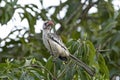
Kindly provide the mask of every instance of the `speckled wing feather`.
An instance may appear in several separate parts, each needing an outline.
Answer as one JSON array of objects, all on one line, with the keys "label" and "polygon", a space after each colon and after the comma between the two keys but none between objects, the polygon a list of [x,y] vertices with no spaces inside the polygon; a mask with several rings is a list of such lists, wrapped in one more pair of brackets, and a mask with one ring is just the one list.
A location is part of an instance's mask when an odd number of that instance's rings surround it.
[{"label": "speckled wing feather", "polygon": [[[59,36],[54,33],[50,33],[48,34],[49,40],[49,44],[52,46],[50,47],[52,51],[50,52],[54,52],[51,54],[58,55],[59,58],[66,61],[68,56],[69,56],[69,51],[68,50],[64,44]],[[51,41],[50,42],[50,40],[51,40]],[[53,48],[53,46],[54,46],[54,47]]]},{"label": "speckled wing feather", "polygon": [[66,50],[68,49],[66,47],[59,36],[53,33],[49,33],[48,36],[48,37],[54,41],[58,44],[63,48]]}]

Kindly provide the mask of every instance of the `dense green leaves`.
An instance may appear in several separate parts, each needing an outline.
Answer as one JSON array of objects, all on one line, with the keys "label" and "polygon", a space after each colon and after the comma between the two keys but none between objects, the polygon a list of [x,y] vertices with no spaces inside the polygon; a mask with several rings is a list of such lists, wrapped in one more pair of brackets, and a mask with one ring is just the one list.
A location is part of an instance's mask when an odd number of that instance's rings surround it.
[{"label": "dense green leaves", "polygon": [[5,0],[5,4],[6,3],[4,7],[1,7],[0,5],[0,22],[3,26],[3,24],[7,24],[7,22],[11,19],[13,15],[15,10],[14,6],[16,5],[17,1],[17,0],[12,1],[8,2],[6,1],[8,0]]},{"label": "dense green leaves", "polygon": [[[113,0],[101,0],[97,1],[91,0],[68,0],[64,2],[60,1],[60,5],[54,6],[52,5],[47,8],[43,7],[44,3],[43,0],[40,0],[40,6],[41,4],[42,8],[41,10],[36,4],[27,4],[24,6],[20,5],[22,4],[17,4],[17,0],[4,0],[0,0],[0,5],[1,3],[2,1],[5,2],[5,6],[0,6],[0,24],[3,25],[7,24],[12,18],[15,11],[20,9],[23,11],[18,13],[20,18],[21,18],[21,21],[26,20],[29,26],[26,30],[26,28],[16,29],[11,31],[6,38],[2,39],[0,39],[0,79],[3,80],[42,80],[96,80],[108,80],[115,75],[115,76],[120,75],[120,36],[119,38],[120,32],[120,12],[119,10],[115,10],[113,4]],[[83,61],[84,62],[97,73],[92,77],[72,60],[68,60],[67,62],[64,62],[58,59],[55,59],[52,57],[44,46],[42,40],[42,32],[38,33],[35,32],[35,27],[36,23],[39,19],[44,21],[50,19],[54,21],[56,26],[56,24],[60,24],[60,28],[56,30],[55,30],[58,35],[59,33],[63,41],[66,45],[70,52],[72,54]],[[93,7],[97,9],[97,11],[93,13],[88,11]],[[48,17],[48,15],[53,8],[55,12],[51,13]],[[11,36],[15,34],[18,33],[15,37],[16,38],[11,38]],[[61,17],[61,11],[62,13],[63,11],[65,16]],[[23,25],[24,28],[27,25]],[[22,30],[24,32],[21,34]],[[64,9],[65,9],[65,13],[63,10]]]}]

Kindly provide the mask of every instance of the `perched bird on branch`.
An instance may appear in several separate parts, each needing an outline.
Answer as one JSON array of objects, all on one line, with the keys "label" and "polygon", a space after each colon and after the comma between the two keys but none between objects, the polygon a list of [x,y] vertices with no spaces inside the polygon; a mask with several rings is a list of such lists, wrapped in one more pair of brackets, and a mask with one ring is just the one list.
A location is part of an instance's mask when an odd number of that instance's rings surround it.
[{"label": "perched bird on branch", "polygon": [[51,33],[52,26],[54,25],[53,21],[46,21],[43,25],[43,35],[42,33],[43,42],[45,46],[48,50],[52,56],[57,57],[64,61],[67,61],[68,58],[70,58],[77,62],[79,66],[81,66],[89,75],[93,76],[95,73],[91,68],[79,59],[74,56],[71,54],[70,53],[66,46],[64,44],[59,36],[54,33]]}]

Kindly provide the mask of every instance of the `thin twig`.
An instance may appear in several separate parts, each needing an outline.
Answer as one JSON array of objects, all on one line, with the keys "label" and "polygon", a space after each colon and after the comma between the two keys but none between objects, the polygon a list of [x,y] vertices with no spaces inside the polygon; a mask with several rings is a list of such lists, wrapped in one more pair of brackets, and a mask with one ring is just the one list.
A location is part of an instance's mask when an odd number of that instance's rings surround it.
[{"label": "thin twig", "polygon": [[111,50],[109,49],[105,50],[98,50],[98,52],[107,52]]}]

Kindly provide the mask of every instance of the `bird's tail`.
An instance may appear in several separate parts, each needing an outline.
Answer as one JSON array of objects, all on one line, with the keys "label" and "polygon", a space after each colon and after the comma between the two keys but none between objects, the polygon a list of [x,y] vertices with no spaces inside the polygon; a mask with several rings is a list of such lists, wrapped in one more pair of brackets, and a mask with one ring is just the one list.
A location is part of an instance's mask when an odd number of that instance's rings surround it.
[{"label": "bird's tail", "polygon": [[95,71],[90,68],[90,67],[80,60],[74,56],[70,54],[70,56],[73,60],[77,62],[79,66],[81,66],[85,71],[86,69],[86,71],[90,76],[94,76],[95,72]]}]

